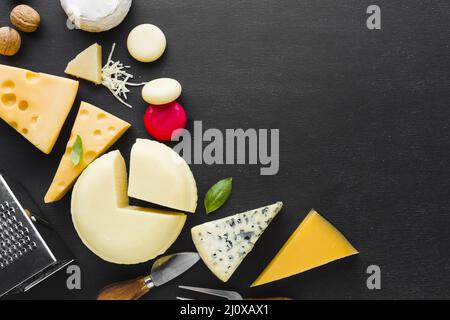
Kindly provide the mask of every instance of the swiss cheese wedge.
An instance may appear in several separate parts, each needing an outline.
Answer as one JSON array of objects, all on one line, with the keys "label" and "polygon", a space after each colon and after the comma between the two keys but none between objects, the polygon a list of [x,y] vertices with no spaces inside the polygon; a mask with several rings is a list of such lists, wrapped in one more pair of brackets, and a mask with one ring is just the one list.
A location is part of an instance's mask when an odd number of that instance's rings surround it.
[{"label": "swiss cheese wedge", "polygon": [[96,43],[86,49],[76,56],[73,60],[69,62],[66,68],[65,73],[80,78],[90,81],[96,84],[102,84],[102,47]]},{"label": "swiss cheese wedge", "polygon": [[359,253],[340,232],[330,223],[315,211],[313,209],[295,231],[270,263],[254,282],[252,287],[261,285],[288,277],[352,255]]},{"label": "swiss cheese wedge", "polygon": [[63,125],[72,107],[78,90],[78,82],[64,78],[41,73],[37,73],[23,69],[2,65],[0,65],[0,118],[1,118],[44,153],[49,154],[53,148]]},{"label": "swiss cheese wedge", "polygon": [[188,165],[185,160],[169,147],[159,142],[143,139],[138,139],[134,145],[131,152],[130,169],[130,178],[128,193],[130,197],[142,200],[177,210],[189,212],[195,212],[197,204],[197,189],[194,177]]},{"label": "swiss cheese wedge", "polygon": [[[63,156],[52,183],[45,197],[45,203],[50,203],[60,200],[67,192],[81,173],[90,163],[109,149],[125,132],[130,126],[130,124],[114,116],[99,108],[85,102],[81,102],[80,108],[72,130],[71,136],[67,144],[66,151]],[[71,149],[78,135],[81,137],[83,146],[83,155],[79,164],[75,166],[72,162],[70,158]]]},{"label": "swiss cheese wedge", "polygon": [[147,261],[165,252],[178,237],[185,223],[186,215],[178,213],[130,206],[126,193],[127,177],[125,162],[119,151],[111,151],[92,162],[80,176],[75,184],[72,194],[71,208],[73,224],[84,244],[93,252],[106,261],[121,264],[134,264]]},{"label": "swiss cheese wedge", "polygon": [[228,281],[229,279],[244,259],[252,250],[255,244],[273,219],[283,207],[282,201],[277,203],[231,216],[202,224],[191,229],[192,238],[198,252],[204,262],[208,267],[218,278],[224,282]]}]

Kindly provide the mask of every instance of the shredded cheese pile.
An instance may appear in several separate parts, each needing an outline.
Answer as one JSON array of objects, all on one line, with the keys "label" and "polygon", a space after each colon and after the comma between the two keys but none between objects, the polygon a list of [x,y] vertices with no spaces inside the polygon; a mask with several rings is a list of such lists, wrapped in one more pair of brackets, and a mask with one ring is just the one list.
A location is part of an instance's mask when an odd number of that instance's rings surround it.
[{"label": "shredded cheese pile", "polygon": [[125,70],[130,68],[130,66],[123,65],[120,61],[113,61],[112,58],[115,48],[116,44],[114,43],[110,52],[107,63],[105,65],[102,69],[102,84],[107,88],[108,88],[115,98],[123,104],[132,109],[132,106],[126,102],[127,98],[127,94],[131,91],[126,86],[142,86],[147,83],[133,83],[128,81],[134,76]]}]

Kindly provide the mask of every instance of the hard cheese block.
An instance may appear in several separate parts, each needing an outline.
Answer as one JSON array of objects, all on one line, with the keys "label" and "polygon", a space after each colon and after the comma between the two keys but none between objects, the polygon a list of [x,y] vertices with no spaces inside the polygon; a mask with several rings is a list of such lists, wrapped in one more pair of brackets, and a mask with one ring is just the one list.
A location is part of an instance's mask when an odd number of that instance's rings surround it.
[{"label": "hard cheese block", "polygon": [[189,212],[195,212],[198,200],[196,183],[193,175],[189,167],[183,158],[170,148],[163,144],[158,142],[144,139],[138,139],[134,145],[131,152],[130,171],[130,179],[128,193],[130,197],[142,200],[177,210]]},{"label": "hard cheese block", "polygon": [[358,254],[358,252],[336,228],[320,215],[316,211],[312,210],[287,241],[275,257],[261,274],[254,282],[251,287],[257,286],[288,277],[352,255]]},{"label": "hard cheese block", "polygon": [[[130,126],[130,124],[114,116],[99,108],[85,102],[82,102],[72,130],[71,136],[67,144],[66,151],[63,156],[52,183],[44,199],[46,203],[49,203],[60,200],[67,192],[81,173],[90,163],[109,149],[125,132]],[[83,155],[79,164],[75,166],[70,159],[71,149],[78,135],[81,137],[83,146]]]},{"label": "hard cheese block", "polygon": [[23,69],[2,65],[0,65],[0,117],[43,152],[49,154],[53,148],[63,125],[70,111],[76,96],[78,89],[78,82],[68,79],[40,73],[36,73]]},{"label": "hard cheese block", "polygon": [[125,162],[119,151],[113,151],[102,156],[90,164],[77,180],[72,193],[71,211],[73,223],[78,234],[86,246],[101,258],[107,261],[120,264],[134,264],[148,261],[165,252],[178,237],[185,223],[186,218],[185,214],[129,206],[129,202],[126,193],[127,175]]},{"label": "hard cheese block", "polygon": [[69,62],[66,68],[65,73],[80,78],[90,81],[96,84],[102,84],[102,47],[96,43],[86,49],[79,54],[73,60]]},{"label": "hard cheese block", "polygon": [[282,201],[277,203],[257,209],[203,224],[195,227],[191,229],[192,238],[198,252],[202,259],[208,267],[218,278],[224,282],[228,281],[232,275],[247,255],[253,248],[259,238],[283,206]]}]

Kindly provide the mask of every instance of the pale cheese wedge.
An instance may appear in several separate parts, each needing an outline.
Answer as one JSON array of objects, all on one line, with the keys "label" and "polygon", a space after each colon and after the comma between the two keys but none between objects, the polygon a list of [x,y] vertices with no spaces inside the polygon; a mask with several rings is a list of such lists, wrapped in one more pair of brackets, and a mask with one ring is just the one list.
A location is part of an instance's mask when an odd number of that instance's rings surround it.
[{"label": "pale cheese wedge", "polygon": [[69,62],[66,68],[65,73],[83,79],[90,81],[96,84],[102,84],[102,47],[96,43],[86,49],[76,56],[73,60]]},{"label": "pale cheese wedge", "polygon": [[292,276],[323,265],[339,259],[358,254],[358,252],[344,236],[330,223],[314,210],[312,210],[303,221],[287,241],[271,262],[254,282],[252,287],[261,285]]},{"label": "pale cheese wedge", "polygon": [[252,210],[221,219],[205,223],[191,229],[192,238],[198,252],[204,262],[213,273],[223,282],[227,282],[247,255],[253,248],[255,244],[273,219],[283,207],[282,201],[277,203],[257,209]]},{"label": "pale cheese wedge", "polygon": [[[71,136],[67,144],[65,153],[62,158],[52,183],[44,199],[46,204],[60,200],[66,194],[83,170],[93,161],[109,149],[127,130],[130,126],[130,124],[103,110],[86,102],[82,102],[72,130]],[[81,137],[83,146],[83,155],[79,164],[75,166],[70,159],[71,149],[78,135]]]},{"label": "pale cheese wedge", "polygon": [[186,215],[178,213],[130,206],[126,193],[127,177],[125,162],[119,151],[113,151],[102,156],[90,164],[81,175],[75,184],[72,194],[71,210],[73,223],[78,234],[85,245],[101,258],[107,261],[119,264],[134,264],[148,261],[165,252],[178,237],[186,221]]},{"label": "pale cheese wedge", "polygon": [[2,65],[0,65],[0,117],[18,132],[44,153],[49,154],[53,148],[63,125],[72,107],[78,90],[78,82],[64,78],[41,73],[36,73],[28,70]]},{"label": "pale cheese wedge", "polygon": [[131,197],[177,210],[188,212],[195,212],[198,200],[196,183],[193,175],[186,161],[170,148],[164,144],[154,141],[138,138],[131,151],[130,170],[130,179],[128,191],[128,195]]}]

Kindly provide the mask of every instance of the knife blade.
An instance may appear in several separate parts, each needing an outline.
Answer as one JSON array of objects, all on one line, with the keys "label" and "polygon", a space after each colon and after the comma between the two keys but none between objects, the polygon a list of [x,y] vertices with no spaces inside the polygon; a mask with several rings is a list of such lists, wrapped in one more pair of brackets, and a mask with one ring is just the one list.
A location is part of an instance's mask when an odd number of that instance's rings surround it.
[{"label": "knife blade", "polygon": [[185,272],[198,262],[200,258],[197,253],[189,252],[187,253],[178,253],[162,257],[156,260],[152,267],[150,275],[142,276],[131,280],[115,283],[102,289],[97,296],[97,300],[137,300],[149,292],[152,288],[160,286],[172,280]]},{"label": "knife blade", "polygon": [[151,271],[151,280],[155,286],[160,286],[172,280],[185,272],[198,262],[200,258],[198,253],[190,252],[185,253],[179,253],[166,256],[159,258],[153,265]]}]

